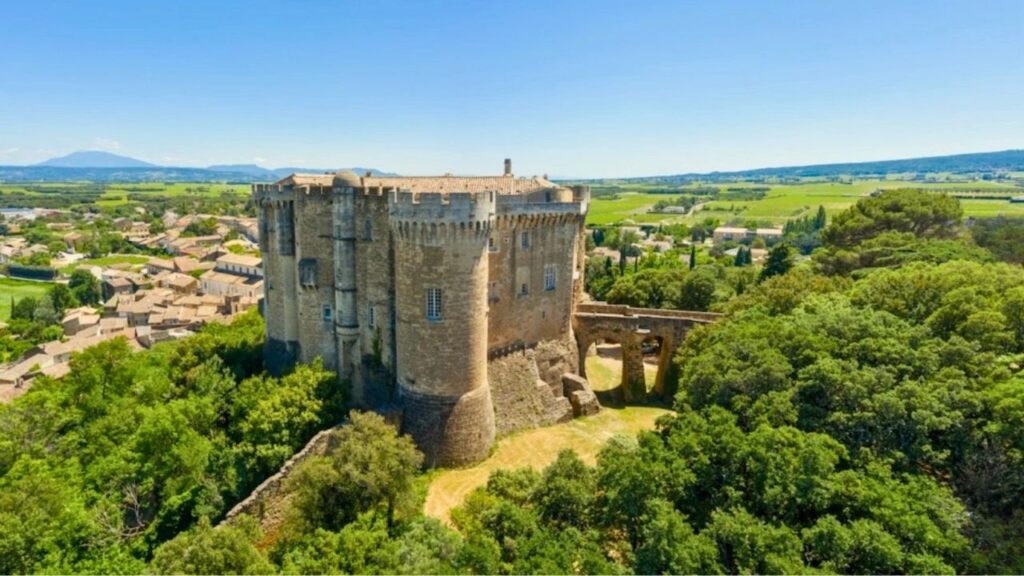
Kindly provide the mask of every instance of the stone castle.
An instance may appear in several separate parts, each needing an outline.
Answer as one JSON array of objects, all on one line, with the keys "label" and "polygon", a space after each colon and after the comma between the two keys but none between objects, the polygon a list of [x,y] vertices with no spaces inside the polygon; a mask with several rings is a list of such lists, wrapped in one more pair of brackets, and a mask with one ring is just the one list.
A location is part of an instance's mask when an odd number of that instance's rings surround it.
[{"label": "stone castle", "polygon": [[[266,358],[271,370],[321,357],[325,365],[351,384],[354,403],[367,408],[390,404],[400,406],[403,431],[410,433],[432,465],[457,465],[478,460],[488,455],[497,430],[504,430],[500,403],[524,393],[491,392],[497,381],[527,379],[527,388],[547,383],[546,396],[559,395],[562,374],[578,372],[579,357],[573,334],[573,308],[581,298],[584,257],[584,222],[589,202],[589,187],[563,187],[544,178],[514,177],[507,159],[503,175],[490,177],[396,177],[353,174],[293,175],[275,184],[254,184],[253,195],[259,210],[260,240],[265,270]],[[527,350],[532,364],[523,377],[494,370],[498,362]],[[544,399],[536,410],[547,410]]]}]

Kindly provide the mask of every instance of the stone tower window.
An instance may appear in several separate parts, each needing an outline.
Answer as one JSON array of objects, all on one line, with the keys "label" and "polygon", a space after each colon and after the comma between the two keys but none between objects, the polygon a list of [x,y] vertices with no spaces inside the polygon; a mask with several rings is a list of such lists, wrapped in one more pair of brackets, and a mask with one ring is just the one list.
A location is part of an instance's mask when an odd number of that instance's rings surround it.
[{"label": "stone tower window", "polygon": [[498,244],[498,239],[493,236],[488,238],[488,248],[489,252],[495,252],[495,253],[499,251]]},{"label": "stone tower window", "polygon": [[332,318],[332,308],[328,305],[324,305],[322,313],[324,322],[330,322]]},{"label": "stone tower window", "polygon": [[433,321],[438,321],[442,320],[442,313],[441,288],[428,288],[426,295],[426,319]]},{"label": "stone tower window", "polygon": [[316,259],[310,258],[302,258],[299,263],[299,276],[300,284],[304,287],[315,287],[317,284],[317,263]]},{"label": "stone tower window", "polygon": [[520,295],[522,297],[528,295],[529,292],[528,283],[523,283],[521,284]]},{"label": "stone tower window", "polygon": [[529,241],[529,232],[525,231],[521,233],[521,247],[524,249],[528,249],[530,244]]},{"label": "stone tower window", "polygon": [[556,289],[556,284],[555,267],[552,265],[546,265],[544,269],[544,280],[545,290],[550,291]]},{"label": "stone tower window", "polygon": [[369,328],[375,328],[375,308],[372,304],[368,308],[367,321]]},{"label": "stone tower window", "polygon": [[373,234],[372,219],[366,218],[364,225],[364,240],[369,241],[373,241]]}]

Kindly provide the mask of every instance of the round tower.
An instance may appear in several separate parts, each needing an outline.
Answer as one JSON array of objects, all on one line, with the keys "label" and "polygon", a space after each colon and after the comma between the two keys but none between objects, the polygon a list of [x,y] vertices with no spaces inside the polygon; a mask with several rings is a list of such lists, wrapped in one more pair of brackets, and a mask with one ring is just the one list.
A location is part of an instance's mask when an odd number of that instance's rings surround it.
[{"label": "round tower", "polygon": [[403,408],[403,429],[411,435],[426,456],[427,465],[452,466],[478,461],[488,454],[495,435],[494,415],[487,375],[487,320],[488,242],[495,214],[496,192],[442,194],[393,191],[389,204],[390,220],[395,246],[395,278],[397,381]]},{"label": "round tower", "polygon": [[[354,197],[357,189],[361,187],[360,179],[354,174],[348,171],[336,173],[333,183],[334,193],[332,222],[335,303],[335,315],[334,326],[336,335],[338,376],[351,382],[356,361],[356,342],[358,338],[358,324],[356,308],[355,217]],[[365,400],[362,389],[353,388],[353,399],[356,405],[363,405]]]}]

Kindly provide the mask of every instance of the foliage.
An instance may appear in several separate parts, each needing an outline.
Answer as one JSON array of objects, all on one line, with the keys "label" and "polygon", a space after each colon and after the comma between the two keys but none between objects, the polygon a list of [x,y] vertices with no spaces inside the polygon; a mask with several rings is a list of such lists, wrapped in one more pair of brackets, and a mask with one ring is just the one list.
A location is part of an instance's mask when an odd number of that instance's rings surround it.
[{"label": "foliage", "polygon": [[1020,264],[1024,263],[1024,218],[1012,218],[998,217],[998,218],[977,219],[970,228],[971,234],[978,245],[989,250],[1001,260],[1006,262]]},{"label": "foliage", "polygon": [[373,413],[352,412],[349,416],[350,423],[333,432],[330,440],[331,450],[327,456],[310,457],[296,470],[290,480],[290,489],[295,495],[293,523],[305,532],[321,528],[335,531],[353,521],[358,514],[377,509],[385,516],[389,527],[394,524],[396,508],[400,498],[409,491],[413,477],[423,463],[423,456],[416,448],[408,436],[399,436],[395,428]]},{"label": "foliage", "polygon": [[[158,345],[149,351],[133,354],[123,338],[105,342],[72,357],[69,373],[58,382],[41,376],[28,392],[0,409],[0,498],[10,499],[0,507],[0,550],[19,550],[1,570],[8,572],[59,571],[137,572],[156,546],[187,531],[164,552],[158,565],[171,572],[194,569],[175,560],[194,557],[220,562],[220,547],[251,559],[237,534],[198,524],[202,518],[216,519],[307,441],[312,432],[341,419],[335,377],[313,363],[277,380],[260,374],[264,326],[255,310],[239,317],[231,326],[211,325],[190,339]],[[212,564],[205,571],[229,570],[228,564]],[[14,504],[37,499],[34,505]]]},{"label": "foliage", "polygon": [[158,548],[150,565],[151,572],[155,574],[265,574],[274,572],[272,566],[253,545],[261,536],[258,524],[253,518],[244,516],[233,523],[212,528],[208,519],[202,518],[194,529],[182,533]]},{"label": "foliage", "polygon": [[850,248],[885,232],[899,232],[910,233],[919,238],[947,238],[953,235],[962,215],[962,210],[958,201],[950,196],[909,189],[884,190],[875,196],[860,200],[852,207],[836,216],[822,232],[822,239],[826,246],[837,249]]}]

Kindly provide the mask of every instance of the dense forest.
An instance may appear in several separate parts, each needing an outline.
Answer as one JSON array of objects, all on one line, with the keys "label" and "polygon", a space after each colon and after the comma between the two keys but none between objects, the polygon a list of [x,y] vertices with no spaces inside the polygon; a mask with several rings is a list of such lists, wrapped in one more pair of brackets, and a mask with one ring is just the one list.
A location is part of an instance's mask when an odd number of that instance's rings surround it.
[{"label": "dense forest", "polygon": [[893,191],[864,199],[823,226],[807,223],[793,233],[818,235],[821,246],[802,259],[784,242],[772,248],[764,265],[700,258],[690,267],[652,265],[629,274],[604,270],[605,290],[655,307],[705,307],[725,312],[722,322],[693,331],[677,355],[669,402],[675,410],[650,431],[611,439],[591,466],[567,450],[545,470],[500,470],[453,512],[451,527],[422,515],[422,455],[379,416],[352,412],[349,424],[335,432],[330,453],[303,461],[287,482],[292,505],[281,529],[265,535],[255,520],[244,516],[219,525],[224,513],[317,431],[344,418],[344,395],[331,375],[315,364],[276,379],[261,372],[262,320],[250,314],[230,327],[214,326],[188,340],[132,355],[117,341],[84,352],[64,380],[43,382],[0,411],[0,572],[300,573],[1024,573],[1024,272],[1017,253],[1000,240],[1020,235],[1020,222],[995,221],[965,226],[956,199],[913,191]]}]

